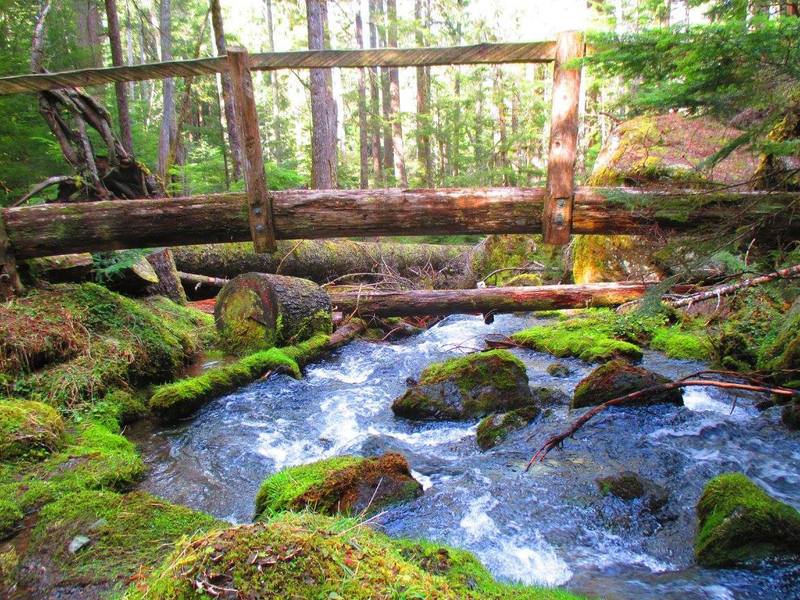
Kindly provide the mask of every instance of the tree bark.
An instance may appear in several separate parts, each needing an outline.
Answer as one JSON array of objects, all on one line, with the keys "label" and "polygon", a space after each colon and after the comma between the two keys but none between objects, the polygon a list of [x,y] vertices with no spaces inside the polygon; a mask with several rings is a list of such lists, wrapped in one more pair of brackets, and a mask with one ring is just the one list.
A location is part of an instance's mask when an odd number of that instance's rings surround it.
[{"label": "tree bark", "polygon": [[[172,134],[175,130],[174,85],[173,78],[165,78],[162,85],[163,95],[163,107],[158,149],[158,172],[166,188],[167,184],[170,142]],[[161,61],[167,61],[172,60],[171,45],[171,19],[170,0],[160,0],[160,29]]]},{"label": "tree bark", "polygon": [[[382,187],[385,182],[383,167],[383,151],[381,143],[381,129],[379,77],[378,68],[374,66],[369,68],[370,98],[370,123],[372,168],[374,175],[376,187]],[[368,24],[370,43],[370,47],[374,49],[378,48],[377,25],[375,21],[375,0],[369,0],[369,19]]]},{"label": "tree bark", "polygon": [[[392,137],[394,157],[394,166],[395,178],[403,188],[408,188],[408,180],[405,166],[400,103],[399,70],[395,68],[389,68]],[[398,48],[397,21],[397,13],[396,0],[387,0],[388,38],[388,48]]]},{"label": "tree bark", "polygon": [[214,315],[217,328],[224,342],[233,347],[239,346],[248,347],[290,345],[309,338],[327,323],[330,328],[331,303],[327,293],[311,281],[299,278],[259,273],[248,273],[231,280],[222,290],[217,298]]},{"label": "tree bark", "polygon": [[101,20],[99,10],[94,0],[74,0],[75,12],[77,23],[77,40],[78,46],[86,52],[86,60],[83,66],[94,67],[103,67],[101,43]]},{"label": "tree bark", "polygon": [[[312,116],[312,153],[311,186],[316,189],[332,189],[337,187],[337,150],[336,141],[337,123],[336,106],[332,92],[332,79],[330,69],[310,69],[310,85]],[[309,50],[321,50],[329,47],[327,27],[327,0],[306,0]]]},{"label": "tree bark", "polygon": [[[270,120],[273,130],[273,157],[278,165],[282,164],[284,155],[283,146],[279,116],[280,112],[280,91],[277,72],[268,72],[272,89],[272,102],[270,106]],[[270,52],[275,52],[273,15],[272,8],[272,0],[265,0],[269,48]]]},{"label": "tree bark", "polygon": [[[235,119],[235,108],[230,75],[224,71],[221,75],[221,85],[227,135],[232,165],[233,180],[240,180],[242,171],[242,152],[241,143]],[[217,54],[221,56],[227,54],[227,49],[220,5],[219,0],[212,0],[210,5],[215,44],[217,50]]]},{"label": "tree bark", "polygon": [[147,255],[146,260],[153,268],[158,278],[158,282],[146,288],[149,295],[159,295],[167,297],[179,304],[185,305],[187,302],[187,298],[177,271],[172,251],[168,248],[164,248]]},{"label": "tree bark", "polygon": [[[368,189],[369,185],[369,172],[368,168],[369,156],[367,121],[366,90],[366,68],[360,68],[358,79],[358,111],[359,133],[360,177],[360,189]],[[356,43],[358,48],[363,49],[363,29],[360,8],[355,17],[356,35]]]},{"label": "tree bark", "polygon": [[[393,182],[394,162],[395,164],[392,126],[391,119],[391,88],[389,68],[382,66],[380,71],[383,126],[383,163],[382,167],[387,186],[391,186]],[[386,47],[386,28],[385,23],[384,0],[371,0],[372,17],[376,27],[378,47]]]},{"label": "tree bark", "polygon": [[495,99],[498,115],[497,125],[499,138],[498,145],[496,152],[497,160],[496,162],[502,173],[502,184],[506,186],[510,185],[508,157],[507,123],[506,106],[504,91],[503,75],[502,68],[495,66]]},{"label": "tree bark", "polygon": [[[128,90],[125,82],[115,82],[115,90],[118,108],[121,143],[129,155],[133,155],[133,146],[130,116],[128,102]],[[108,22],[108,32],[113,66],[120,66],[124,65],[116,0],[105,0],[105,4]]]},{"label": "tree bark", "polygon": [[647,287],[639,283],[603,283],[582,285],[557,285],[533,287],[514,287],[449,290],[374,291],[356,292],[339,292],[330,294],[333,308],[345,314],[357,314],[361,316],[384,316],[441,315],[468,313],[498,313],[558,309],[615,306],[641,298],[645,294]]},{"label": "tree bark", "polygon": [[[417,156],[420,179],[425,187],[433,188],[432,159],[430,136],[428,132],[430,125],[430,67],[421,66],[416,68],[417,100],[416,126],[417,130]],[[416,28],[415,39],[418,47],[426,46],[426,40],[423,32],[430,27],[430,7],[429,0],[426,0],[426,10],[423,15],[423,0],[415,0],[415,12]]]}]

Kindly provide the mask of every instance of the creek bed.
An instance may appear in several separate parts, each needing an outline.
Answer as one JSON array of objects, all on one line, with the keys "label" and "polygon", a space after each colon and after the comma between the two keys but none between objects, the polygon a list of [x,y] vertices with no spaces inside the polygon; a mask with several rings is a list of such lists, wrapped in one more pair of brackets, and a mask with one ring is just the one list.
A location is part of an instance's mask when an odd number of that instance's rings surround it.
[{"label": "creek bed", "polygon": [[[419,335],[393,344],[356,341],[309,367],[300,382],[280,374],[213,401],[191,421],[167,429],[143,423],[127,432],[139,446],[151,471],[141,487],[155,494],[237,523],[251,520],[254,496],[263,478],[281,468],[346,453],[370,455],[396,450],[406,456],[426,491],[422,498],[388,510],[374,524],[392,536],[427,538],[472,550],[497,577],[532,584],[564,586],[576,592],[611,598],[731,599],[736,598],[800,598],[800,567],[767,565],[755,570],[704,570],[693,565],[694,509],[706,480],[727,471],[743,471],[773,496],[800,509],[800,435],[782,427],[777,409],[760,413],[753,408],[755,395],[702,387],[684,390],[685,407],[616,408],[603,412],[529,473],[523,472],[527,460],[544,439],[565,429],[576,417],[563,406],[555,407],[526,429],[517,432],[492,450],[481,452],[475,442],[476,423],[416,423],[393,417],[391,401],[405,390],[405,378],[416,377],[428,363],[482,347],[485,335],[510,333],[543,321],[531,316],[501,315],[488,327],[480,317],[452,316]],[[594,479],[629,469],[658,482],[671,493],[667,504],[655,517],[636,500],[627,502],[601,495]],[[574,359],[563,360],[575,370],[568,378],[555,378],[545,372],[553,356],[526,350],[513,350],[526,365],[532,385],[554,387],[569,393],[593,367]],[[670,360],[658,353],[646,353],[642,365],[674,379],[704,368],[699,362]]]}]

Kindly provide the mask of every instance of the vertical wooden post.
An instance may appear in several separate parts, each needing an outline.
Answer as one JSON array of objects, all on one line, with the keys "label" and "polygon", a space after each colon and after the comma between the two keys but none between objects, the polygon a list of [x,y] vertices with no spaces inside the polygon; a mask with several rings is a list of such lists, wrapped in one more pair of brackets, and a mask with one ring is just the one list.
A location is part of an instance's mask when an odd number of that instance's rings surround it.
[{"label": "vertical wooden post", "polygon": [[264,168],[262,148],[251,74],[249,66],[249,55],[245,49],[229,47],[227,51],[230,74],[233,90],[236,122],[243,145],[242,162],[248,199],[251,234],[257,254],[274,251],[276,246],[273,222],[272,199],[268,191]]},{"label": "vertical wooden post", "polygon": [[550,138],[547,180],[548,195],[545,203],[543,219],[544,241],[549,244],[563,245],[569,243],[573,208],[574,176],[577,148],[581,69],[567,66],[569,62],[584,55],[584,41],[583,34],[579,32],[563,32],[558,35],[553,84]]},{"label": "vertical wooden post", "polygon": [[23,287],[17,272],[14,256],[5,227],[3,218],[2,209],[0,209],[0,302],[10,298],[15,294],[23,292]]}]

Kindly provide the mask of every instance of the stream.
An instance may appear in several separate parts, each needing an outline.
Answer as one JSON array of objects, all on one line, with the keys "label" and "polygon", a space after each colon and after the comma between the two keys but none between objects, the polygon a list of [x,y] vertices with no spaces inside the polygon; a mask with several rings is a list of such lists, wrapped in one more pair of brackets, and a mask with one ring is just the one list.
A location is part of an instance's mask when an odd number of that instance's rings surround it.
[{"label": "stream", "polygon": [[[302,381],[281,375],[250,385],[207,405],[195,418],[171,429],[143,422],[126,432],[138,445],[151,470],[141,488],[168,499],[237,523],[252,520],[254,498],[262,479],[281,468],[339,454],[372,455],[394,450],[405,455],[426,492],[420,499],[389,509],[375,524],[390,536],[423,537],[471,550],[499,578],[532,584],[558,586],[596,597],[673,599],[800,598],[800,566],[763,565],[753,570],[699,568],[693,565],[693,541],[696,527],[695,506],[707,479],[724,472],[743,471],[773,496],[800,509],[800,433],[785,430],[776,408],[760,413],[752,407],[757,396],[703,387],[685,389],[685,407],[613,408],[600,415],[528,473],[523,472],[528,459],[546,438],[565,429],[581,411],[569,414],[566,406],[555,406],[528,427],[485,453],[475,444],[476,423],[416,423],[393,417],[391,401],[405,390],[405,379],[418,376],[428,363],[483,347],[483,338],[490,333],[508,334],[544,320],[532,316],[498,315],[490,326],[479,317],[452,316],[417,336],[393,344],[356,341],[308,367]],[[669,503],[654,516],[638,499],[628,502],[600,494],[595,478],[631,469],[669,490]],[[559,388],[568,394],[594,367],[573,359],[562,360],[575,370],[569,377],[555,378],[545,372],[554,357],[534,351],[514,350],[526,365],[531,385]],[[641,364],[672,379],[703,369],[701,363],[673,360],[649,351]]]}]

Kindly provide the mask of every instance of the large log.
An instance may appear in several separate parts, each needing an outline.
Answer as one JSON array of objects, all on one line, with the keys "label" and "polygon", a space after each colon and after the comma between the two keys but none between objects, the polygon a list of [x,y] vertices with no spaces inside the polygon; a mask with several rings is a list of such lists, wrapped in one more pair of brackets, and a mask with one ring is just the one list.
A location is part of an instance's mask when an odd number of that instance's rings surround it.
[{"label": "large log", "polygon": [[443,315],[466,313],[497,313],[594,307],[615,306],[641,298],[648,288],[645,284],[629,282],[579,285],[556,285],[532,287],[513,287],[460,290],[431,290],[356,292],[339,292],[331,294],[332,307],[346,315],[380,316]]},{"label": "large log", "polygon": [[465,273],[473,247],[465,245],[410,244],[383,242],[361,242],[343,239],[322,241],[318,240],[282,241],[275,252],[259,254],[255,253],[252,243],[214,244],[173,247],[176,265],[179,271],[221,278],[231,278],[247,272],[273,273],[306,278],[321,284],[349,274],[379,273],[383,271],[390,271],[402,277],[415,277],[429,271],[450,273],[458,275]]},{"label": "large log", "polygon": [[[277,239],[311,239],[370,236],[526,233],[541,231],[545,190],[541,188],[497,188],[489,189],[379,190],[291,190],[274,193],[274,221]],[[18,259],[87,251],[241,241],[250,240],[247,199],[243,193],[232,193],[181,198],[108,201],[70,204],[51,204],[2,210],[12,250]],[[800,193],[755,193],[639,192],[618,188],[580,188],[575,193],[572,233],[635,234],[647,233],[655,227],[681,231],[695,230],[703,226],[713,230],[733,220],[735,225],[763,220],[767,216],[782,214],[771,224],[797,237],[800,232],[800,220],[791,218],[791,208],[800,201]]]},{"label": "large log", "polygon": [[224,344],[230,349],[241,353],[281,345],[291,345],[304,340],[320,331],[330,333],[332,327],[330,298],[323,290],[311,281],[294,277],[257,273],[247,273],[234,278],[222,290],[217,298],[214,315],[217,328]]}]

